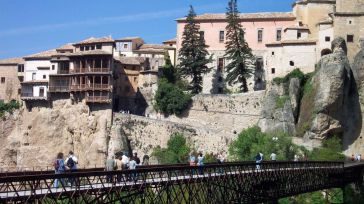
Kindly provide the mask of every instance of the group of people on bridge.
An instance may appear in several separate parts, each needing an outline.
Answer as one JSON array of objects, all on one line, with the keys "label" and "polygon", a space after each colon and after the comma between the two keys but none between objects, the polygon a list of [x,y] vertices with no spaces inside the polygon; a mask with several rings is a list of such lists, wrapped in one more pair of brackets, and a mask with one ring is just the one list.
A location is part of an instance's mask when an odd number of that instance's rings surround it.
[{"label": "group of people on bridge", "polygon": [[[69,151],[69,153],[66,159],[64,159],[64,154],[61,152],[58,153],[56,158],[53,164],[55,172],[55,174],[61,174],[66,172],[67,171],[72,172],[76,172],[77,170],[78,159],[77,158],[74,154],[73,151]],[[64,185],[68,185],[72,186],[75,185],[75,179],[69,178],[71,179],[60,179],[61,185],[66,186]],[[55,179],[54,183],[53,184],[54,187],[59,187],[58,179]]]}]

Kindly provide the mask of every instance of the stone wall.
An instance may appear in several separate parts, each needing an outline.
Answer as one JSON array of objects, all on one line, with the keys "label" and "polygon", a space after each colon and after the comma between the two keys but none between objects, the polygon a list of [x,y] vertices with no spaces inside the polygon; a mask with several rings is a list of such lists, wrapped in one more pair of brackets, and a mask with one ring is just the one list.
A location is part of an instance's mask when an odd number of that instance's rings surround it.
[{"label": "stone wall", "polygon": [[[256,124],[259,119],[259,114],[261,110],[261,104],[264,97],[264,91],[245,94],[231,95],[198,95],[193,98],[193,102],[190,109],[181,117],[171,116],[167,118],[152,115],[150,118],[123,114],[116,114],[114,117],[114,123],[111,134],[109,149],[109,155],[121,150],[126,151],[130,148],[141,156],[145,154],[151,154],[152,150],[157,146],[166,147],[171,134],[178,132],[183,133],[186,137],[192,148],[205,153],[213,152],[214,153],[221,151],[227,152],[230,142],[235,139],[240,131]],[[126,144],[128,141],[123,140],[123,135],[128,137],[130,145]]]},{"label": "stone wall", "polygon": [[16,65],[0,65],[0,81],[2,77],[6,78],[4,83],[0,82],[0,100],[3,100],[7,102],[14,99],[15,100],[19,100],[19,96],[20,96],[17,90],[21,88],[19,79],[18,78],[18,66]]}]

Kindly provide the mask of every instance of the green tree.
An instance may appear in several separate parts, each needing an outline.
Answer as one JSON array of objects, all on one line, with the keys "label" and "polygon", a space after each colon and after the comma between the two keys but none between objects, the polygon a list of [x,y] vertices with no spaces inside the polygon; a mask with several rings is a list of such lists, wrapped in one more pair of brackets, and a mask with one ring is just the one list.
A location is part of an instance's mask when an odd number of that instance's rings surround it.
[{"label": "green tree", "polygon": [[229,149],[229,153],[233,160],[244,161],[253,160],[256,154],[260,152],[264,154],[265,159],[269,160],[269,155],[274,152],[277,156],[277,160],[292,160],[295,154],[299,151],[299,147],[293,144],[291,137],[283,133],[263,133],[259,127],[255,126],[244,130],[239,134],[237,139],[230,144]]},{"label": "green tree", "polygon": [[201,75],[208,73],[211,69],[206,65],[212,61],[212,56],[208,57],[207,45],[205,43],[204,37],[200,34],[199,27],[195,20],[196,14],[192,6],[190,6],[189,14],[187,16],[183,34],[182,39],[182,44],[181,48],[179,52],[179,59],[180,63],[179,65],[180,69],[179,70],[181,77],[187,78],[191,79],[189,87],[188,87],[192,94],[199,94],[202,90],[203,76]]},{"label": "green tree", "polygon": [[156,110],[168,115],[173,114],[179,115],[183,113],[183,111],[187,109],[188,108],[191,101],[192,100],[190,94],[185,93],[176,85],[169,83],[164,79],[161,79],[158,84],[158,89],[155,95],[154,100],[155,100],[154,107]]},{"label": "green tree", "polygon": [[169,83],[175,84],[177,79],[176,71],[174,66],[172,64],[168,52],[166,52],[164,56],[164,59],[165,63],[163,67],[163,77],[161,78],[165,78],[168,82]]},{"label": "green tree", "polygon": [[226,27],[227,32],[226,39],[226,52],[225,56],[228,62],[229,62],[226,66],[227,73],[226,80],[230,86],[237,83],[241,84],[239,89],[243,92],[248,92],[247,79],[252,76],[254,65],[255,67],[254,58],[251,48],[248,45],[244,37],[245,33],[239,21],[239,12],[237,8],[237,4],[236,0],[230,0],[226,15],[227,16],[228,24]]},{"label": "green tree", "polygon": [[156,157],[161,164],[169,164],[182,163],[186,163],[188,159],[188,155],[191,150],[188,144],[187,143],[186,139],[182,134],[178,133],[173,133],[175,134],[172,134],[168,142],[167,143],[167,148],[162,148],[158,147],[154,149],[152,155]]},{"label": "green tree", "polygon": [[324,140],[322,144],[322,147],[313,149],[313,150],[310,155],[310,160],[314,160],[316,161],[320,160],[325,161],[344,161],[345,157],[342,153],[342,143],[340,139],[336,136],[333,137],[325,140]]}]

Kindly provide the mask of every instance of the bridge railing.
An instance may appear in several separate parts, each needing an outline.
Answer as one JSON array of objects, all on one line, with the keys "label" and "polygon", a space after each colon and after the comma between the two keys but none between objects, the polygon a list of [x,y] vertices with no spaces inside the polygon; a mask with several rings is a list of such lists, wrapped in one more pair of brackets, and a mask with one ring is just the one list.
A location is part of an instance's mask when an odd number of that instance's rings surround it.
[{"label": "bridge railing", "polygon": [[[319,178],[321,172],[325,172],[321,176],[330,175],[340,175],[343,171],[343,163],[339,162],[266,162],[259,164],[252,162],[233,162],[235,163],[213,164],[208,164],[201,167],[197,166],[177,165],[158,166],[141,168],[134,170],[108,171],[93,171],[58,174],[26,175],[20,175],[0,177],[0,200],[11,201],[42,199],[47,199],[56,200],[69,197],[70,195],[77,196],[83,199],[90,198],[84,194],[100,197],[106,196],[113,192],[119,196],[127,198],[129,196],[145,196],[146,190],[152,188],[155,194],[166,196],[169,192],[160,186],[176,186],[180,189],[184,189],[186,185],[193,185],[197,183],[214,181],[222,185],[226,185],[227,179],[233,178],[240,182],[247,181],[253,177],[257,180],[272,179],[277,179],[284,175],[289,176],[303,174],[311,174]],[[241,190],[251,191],[248,186]],[[177,193],[168,196],[177,197]],[[325,182],[330,181],[326,178]]]}]

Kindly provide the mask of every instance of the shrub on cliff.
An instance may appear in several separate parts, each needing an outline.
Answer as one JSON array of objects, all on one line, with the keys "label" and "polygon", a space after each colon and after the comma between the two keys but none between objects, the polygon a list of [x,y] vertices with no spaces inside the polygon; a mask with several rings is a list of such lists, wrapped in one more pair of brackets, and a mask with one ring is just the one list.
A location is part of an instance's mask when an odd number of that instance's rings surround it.
[{"label": "shrub on cliff", "polygon": [[162,148],[158,147],[153,150],[152,156],[156,157],[160,164],[168,164],[183,163],[187,163],[188,159],[188,155],[191,149],[190,148],[185,138],[182,134],[178,133],[173,133],[175,134],[172,134],[168,142],[167,143],[167,148]]},{"label": "shrub on cliff", "polygon": [[0,117],[2,117],[5,113],[6,112],[10,112],[10,113],[15,109],[19,109],[20,107],[20,103],[14,100],[10,101],[9,103],[5,103],[1,101],[0,104]]},{"label": "shrub on cliff", "polygon": [[259,127],[255,126],[250,128],[243,130],[239,135],[237,139],[230,144],[229,149],[229,153],[233,160],[241,161],[245,161],[254,160],[256,153],[260,152],[264,154],[264,159],[269,160],[270,154],[274,152],[277,156],[277,160],[293,160],[294,155],[299,151],[299,147],[293,144],[291,137],[283,133],[263,133]]},{"label": "shrub on cliff", "polygon": [[165,80],[160,80],[156,94],[154,100],[155,100],[154,107],[157,111],[159,111],[167,115],[173,114],[180,115],[183,111],[187,109],[192,99],[191,100],[191,95],[185,93],[176,85],[169,83]]}]

